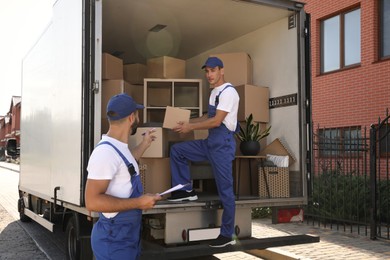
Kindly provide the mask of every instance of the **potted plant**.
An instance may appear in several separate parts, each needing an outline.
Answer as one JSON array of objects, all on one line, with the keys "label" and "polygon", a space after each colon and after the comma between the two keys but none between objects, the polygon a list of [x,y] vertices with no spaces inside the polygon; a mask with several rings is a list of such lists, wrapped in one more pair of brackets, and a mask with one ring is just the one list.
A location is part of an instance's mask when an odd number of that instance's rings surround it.
[{"label": "potted plant", "polygon": [[262,131],[260,128],[260,123],[258,122],[253,122],[253,115],[251,114],[246,118],[245,123],[245,128],[243,128],[240,124],[240,131],[236,134],[237,138],[241,141],[240,146],[241,153],[244,155],[256,155],[259,153],[260,149],[260,145],[259,141],[269,135],[271,127],[271,126]]}]

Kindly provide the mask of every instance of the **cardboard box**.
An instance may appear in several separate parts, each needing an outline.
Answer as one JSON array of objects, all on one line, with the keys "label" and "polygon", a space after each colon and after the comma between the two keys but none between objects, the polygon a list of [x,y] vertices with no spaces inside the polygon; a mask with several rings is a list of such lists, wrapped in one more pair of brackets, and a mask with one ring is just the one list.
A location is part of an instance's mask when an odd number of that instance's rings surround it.
[{"label": "cardboard box", "polygon": [[[140,175],[144,190],[144,194],[148,193],[153,194],[160,193],[170,188],[171,188],[171,178],[170,163],[169,158],[165,158],[151,159],[141,158],[139,162]],[[163,196],[170,197],[170,193]]]},{"label": "cardboard box", "polygon": [[178,59],[166,56],[161,56],[163,57],[152,58],[147,60],[147,77],[150,78],[185,78],[185,60]]},{"label": "cardboard box", "polygon": [[119,79],[123,79],[123,60],[107,53],[103,53],[102,56],[102,79],[104,80]]},{"label": "cardboard box", "polygon": [[109,128],[109,122],[107,117],[102,117],[101,120],[101,134],[106,134],[108,132]]},{"label": "cardboard box", "polygon": [[238,121],[244,121],[252,113],[254,122],[269,122],[269,87],[264,87],[246,84],[247,85],[240,85],[235,87],[240,97],[240,100],[238,112]]},{"label": "cardboard box", "polygon": [[146,65],[137,63],[135,64],[127,64],[123,66],[123,72],[124,80],[132,84],[139,85],[143,85],[144,83],[144,78],[146,77],[147,73],[147,69]]},{"label": "cardboard box", "polygon": [[154,131],[153,135],[157,137],[156,138],[151,144],[147,150],[146,150],[142,156],[142,158],[159,158],[168,157],[168,153],[167,136],[167,131],[166,131],[161,127],[138,127],[137,132],[135,135],[129,137],[129,148],[134,147],[141,143],[143,139],[143,135],[142,134],[154,128]]},{"label": "cardboard box", "polygon": [[157,137],[151,144],[149,148],[146,150],[142,156],[142,158],[162,158],[169,157],[170,146],[175,143],[184,141],[189,140],[193,140],[193,133],[183,134],[179,134],[169,129],[165,129],[160,126],[159,127],[149,126],[139,126],[135,135],[129,137],[129,148],[135,147],[142,142],[143,138],[142,134],[153,129],[154,129],[153,135]]},{"label": "cardboard box", "polygon": [[262,150],[260,151],[260,155],[264,155],[265,156],[268,154],[283,156],[289,156],[289,166],[291,166],[296,160],[295,158],[279,138],[277,138],[273,141]]},{"label": "cardboard box", "polygon": [[229,53],[213,54],[209,56],[217,57],[221,59],[224,65],[224,77],[227,82],[229,82],[235,86],[246,84],[252,84],[253,80],[253,75],[252,62],[251,58],[247,53],[243,52],[239,52],[235,53]]},{"label": "cardboard box", "polygon": [[183,109],[176,107],[167,106],[166,108],[165,115],[163,123],[163,128],[166,128],[171,129],[177,125],[177,122],[181,121],[185,122],[189,122],[191,111],[186,109]]},{"label": "cardboard box", "polygon": [[139,104],[144,104],[144,89],[143,85],[138,85],[130,84],[129,86],[129,90],[133,99]]}]

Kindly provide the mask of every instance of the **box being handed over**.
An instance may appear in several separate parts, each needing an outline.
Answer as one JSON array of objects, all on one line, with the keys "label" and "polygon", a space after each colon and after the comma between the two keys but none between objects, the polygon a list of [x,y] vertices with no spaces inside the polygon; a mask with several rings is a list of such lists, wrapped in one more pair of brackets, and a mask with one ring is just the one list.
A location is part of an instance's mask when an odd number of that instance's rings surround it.
[{"label": "box being handed over", "polygon": [[163,124],[163,128],[166,128],[171,129],[177,125],[177,122],[181,121],[185,122],[189,122],[191,110],[183,109],[176,107],[167,106],[166,108],[164,120]]}]

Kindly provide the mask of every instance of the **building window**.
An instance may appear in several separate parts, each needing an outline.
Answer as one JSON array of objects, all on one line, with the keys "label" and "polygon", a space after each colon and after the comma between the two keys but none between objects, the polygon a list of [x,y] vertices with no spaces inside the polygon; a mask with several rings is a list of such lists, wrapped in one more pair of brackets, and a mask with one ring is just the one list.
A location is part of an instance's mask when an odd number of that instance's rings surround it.
[{"label": "building window", "polygon": [[326,129],[319,129],[318,135],[319,141],[318,143],[319,147],[319,155],[323,157],[332,157],[358,155],[358,153],[365,150],[364,141],[361,135],[361,127],[346,127],[348,128]]},{"label": "building window", "polygon": [[324,73],[341,69],[353,65],[359,64],[361,60],[361,37],[360,14],[360,8],[348,12],[342,13],[327,19],[321,21],[321,72]]},{"label": "building window", "polygon": [[380,156],[387,157],[390,155],[390,124],[384,124],[379,130],[379,137],[378,135],[379,140],[378,144],[379,146]]},{"label": "building window", "polygon": [[381,0],[380,3],[380,52],[380,56],[381,58],[385,58],[390,57],[390,1],[388,0]]}]

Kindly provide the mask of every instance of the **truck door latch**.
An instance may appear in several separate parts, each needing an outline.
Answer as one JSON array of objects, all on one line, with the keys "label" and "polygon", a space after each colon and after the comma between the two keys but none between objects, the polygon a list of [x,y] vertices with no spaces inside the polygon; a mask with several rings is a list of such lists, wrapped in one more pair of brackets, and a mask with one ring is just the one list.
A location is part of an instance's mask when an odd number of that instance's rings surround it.
[{"label": "truck door latch", "polygon": [[97,79],[94,83],[93,81],[92,88],[92,90],[96,95],[99,91],[100,85],[98,80]]}]

